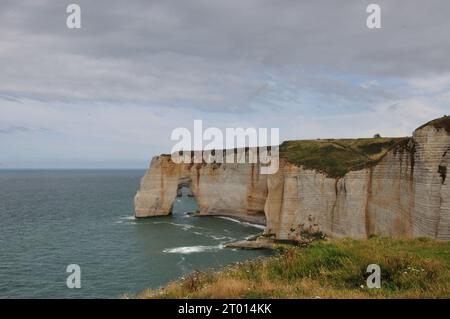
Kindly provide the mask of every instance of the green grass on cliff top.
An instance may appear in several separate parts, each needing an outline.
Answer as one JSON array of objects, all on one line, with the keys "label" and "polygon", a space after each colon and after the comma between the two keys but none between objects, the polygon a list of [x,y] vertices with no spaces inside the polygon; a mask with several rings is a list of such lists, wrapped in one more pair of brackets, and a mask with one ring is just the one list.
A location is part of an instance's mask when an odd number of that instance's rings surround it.
[{"label": "green grass on cliff top", "polygon": [[287,159],[291,163],[298,166],[303,166],[307,169],[313,169],[324,173],[331,177],[342,177],[348,172],[354,170],[358,170],[372,165],[376,163],[392,148],[398,143],[408,138],[380,138],[338,139],[303,140],[283,142],[280,146],[280,156]]},{"label": "green grass on cliff top", "polygon": [[[143,291],[137,298],[450,298],[450,243],[426,239],[403,240],[374,237],[367,240],[356,240],[348,239],[314,242],[305,248],[284,246],[280,246],[280,254],[233,265],[218,272],[210,271],[193,273],[160,289]],[[378,264],[381,269],[381,289],[368,289],[366,283],[368,275],[366,271],[369,264]]]},{"label": "green grass on cliff top", "polygon": [[418,128],[419,129],[420,129],[427,126],[432,125],[437,129],[445,129],[449,134],[450,132],[450,116],[445,115],[445,116],[433,120],[425,124]]}]

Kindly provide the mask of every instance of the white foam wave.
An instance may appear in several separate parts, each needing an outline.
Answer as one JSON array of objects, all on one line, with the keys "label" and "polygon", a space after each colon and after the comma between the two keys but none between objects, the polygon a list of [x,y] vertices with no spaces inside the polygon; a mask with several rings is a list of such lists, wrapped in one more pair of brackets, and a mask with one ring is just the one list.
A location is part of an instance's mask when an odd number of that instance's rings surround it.
[{"label": "white foam wave", "polygon": [[204,236],[206,235],[200,232],[195,232],[195,231],[192,233],[200,236]]},{"label": "white foam wave", "polygon": [[121,217],[118,219],[123,220],[135,220],[136,219],[135,216],[123,216],[125,217]]},{"label": "white foam wave", "polygon": [[235,240],[235,238],[228,236],[220,236],[208,233],[196,231],[191,232],[196,235],[205,237],[210,238],[215,240],[219,240],[221,241],[225,240],[227,241],[231,241]]},{"label": "white foam wave", "polygon": [[219,218],[231,221],[237,223],[247,226],[254,227],[260,229],[265,229],[265,227],[264,225],[254,224],[249,222],[243,221],[230,217],[222,216],[218,216]]},{"label": "white foam wave", "polygon": [[206,235],[209,237],[215,240],[234,240],[234,238],[227,236],[222,236],[210,235]]},{"label": "white foam wave", "polygon": [[170,222],[154,222],[154,224],[169,224],[177,227],[181,227],[183,230],[187,230],[195,228],[199,228],[200,230],[200,227],[198,227],[188,224],[182,224]]},{"label": "white foam wave", "polygon": [[135,224],[135,222],[133,222],[137,219],[133,216],[123,216],[121,217],[120,217],[113,223],[118,224]]},{"label": "white foam wave", "polygon": [[200,246],[202,245],[196,246],[192,246],[180,247],[164,249],[163,252],[166,253],[170,253],[187,254],[205,252],[212,252],[217,251],[224,248],[222,244],[219,245],[213,246]]}]

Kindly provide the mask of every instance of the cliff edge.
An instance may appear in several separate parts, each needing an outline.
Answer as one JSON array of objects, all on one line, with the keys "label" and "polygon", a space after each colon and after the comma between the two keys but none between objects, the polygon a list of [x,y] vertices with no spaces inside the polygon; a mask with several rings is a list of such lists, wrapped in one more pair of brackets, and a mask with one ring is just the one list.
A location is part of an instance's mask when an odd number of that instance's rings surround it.
[{"label": "cliff edge", "polygon": [[170,214],[173,203],[182,186],[188,187],[196,198],[200,209],[200,215],[226,215],[256,222],[265,220],[266,228],[265,233],[277,239],[299,240],[305,232],[322,232],[331,237],[366,238],[372,234],[403,238],[428,237],[450,241],[450,188],[447,170],[450,160],[450,117],[446,116],[427,123],[415,130],[412,137],[400,138],[388,138],[299,141],[287,141],[280,145],[280,167],[277,173],[272,175],[260,175],[258,164],[174,164],[168,154],[154,157],[135,198],[135,217],[146,217]]}]

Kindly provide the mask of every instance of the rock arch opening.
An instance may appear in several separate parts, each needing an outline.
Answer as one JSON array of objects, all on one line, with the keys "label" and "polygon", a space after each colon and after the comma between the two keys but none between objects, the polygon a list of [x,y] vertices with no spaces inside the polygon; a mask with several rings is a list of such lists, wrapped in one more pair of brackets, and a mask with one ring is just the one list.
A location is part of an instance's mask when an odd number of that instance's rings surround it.
[{"label": "rock arch opening", "polygon": [[177,194],[173,204],[172,203],[171,215],[180,215],[188,213],[194,213],[199,211],[199,206],[196,198],[193,192],[191,187],[192,183],[191,179],[180,179],[177,188]]}]

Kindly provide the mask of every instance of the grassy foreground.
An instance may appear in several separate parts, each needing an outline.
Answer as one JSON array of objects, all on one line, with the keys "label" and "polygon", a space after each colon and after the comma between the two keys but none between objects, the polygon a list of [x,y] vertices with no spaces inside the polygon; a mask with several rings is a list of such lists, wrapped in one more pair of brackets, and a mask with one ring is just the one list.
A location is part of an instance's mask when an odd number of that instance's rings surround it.
[{"label": "grassy foreground", "polygon": [[[139,294],[137,298],[450,298],[450,243],[440,242],[427,239],[401,240],[375,237],[367,240],[353,240],[349,239],[330,241],[317,241],[305,248],[280,246],[280,254],[230,266],[219,272],[195,272],[158,290],[148,290]],[[368,289],[366,285],[366,269],[369,264],[378,264],[381,268],[381,289]]]}]

